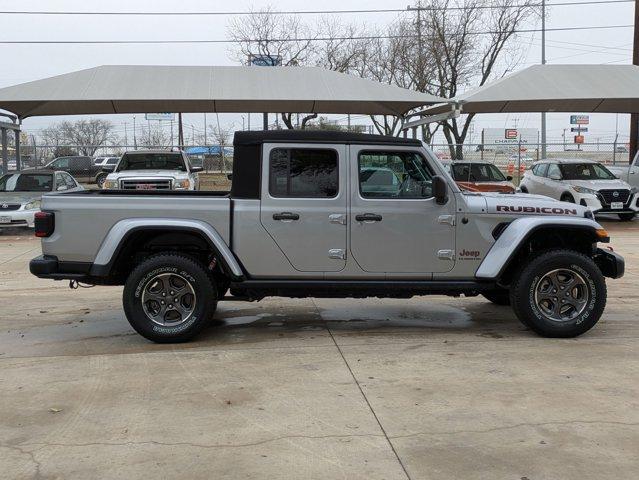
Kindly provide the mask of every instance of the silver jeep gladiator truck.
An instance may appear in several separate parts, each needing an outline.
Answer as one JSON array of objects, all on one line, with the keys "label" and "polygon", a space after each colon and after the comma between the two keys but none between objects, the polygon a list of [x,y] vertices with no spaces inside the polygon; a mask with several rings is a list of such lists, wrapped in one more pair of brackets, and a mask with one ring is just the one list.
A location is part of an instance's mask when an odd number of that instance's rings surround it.
[{"label": "silver jeep gladiator truck", "polygon": [[36,235],[42,237],[42,255],[30,261],[30,271],[38,277],[90,284],[123,285],[123,308],[134,330],[154,342],[184,342],[198,333],[213,315],[218,301],[229,293],[237,298],[256,301],[268,296],[303,297],[407,297],[430,294],[475,296],[480,294],[496,304],[511,305],[518,319],[538,334],[551,337],[573,337],[592,328],[602,315],[606,301],[605,277],[618,278],[624,274],[624,261],[618,254],[597,245],[610,239],[587,208],[541,196],[465,193],[459,189],[433,154],[417,140],[339,132],[301,131],[236,132],[231,192],[124,190],[90,190],[42,197],[42,210],[36,217]]}]

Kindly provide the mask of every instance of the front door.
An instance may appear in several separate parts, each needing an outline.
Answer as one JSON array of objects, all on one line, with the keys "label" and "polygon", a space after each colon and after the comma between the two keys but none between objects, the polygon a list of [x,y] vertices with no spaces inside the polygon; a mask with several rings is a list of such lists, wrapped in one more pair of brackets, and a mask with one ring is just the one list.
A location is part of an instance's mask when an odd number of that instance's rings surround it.
[{"label": "front door", "polygon": [[263,226],[294,268],[303,272],[335,272],[345,268],[347,228],[347,202],[346,147],[342,145],[310,145],[306,146],[279,144],[273,145],[265,144],[263,148],[261,213],[260,218]]},{"label": "front door", "polygon": [[420,149],[408,147],[382,148],[352,145],[350,149],[351,155],[351,175],[354,180],[351,196],[350,230],[351,234],[350,248],[354,259],[364,271],[391,274],[440,273],[449,271],[454,267],[455,249],[455,198],[451,192],[446,205],[438,205],[433,197],[432,178],[435,172]]}]

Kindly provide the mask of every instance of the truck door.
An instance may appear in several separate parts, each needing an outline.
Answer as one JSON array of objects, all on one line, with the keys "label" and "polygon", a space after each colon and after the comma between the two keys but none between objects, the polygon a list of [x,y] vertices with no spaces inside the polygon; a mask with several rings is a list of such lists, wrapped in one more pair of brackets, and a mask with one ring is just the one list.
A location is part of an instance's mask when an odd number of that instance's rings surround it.
[{"label": "truck door", "polygon": [[637,153],[632,163],[629,168],[629,172],[628,176],[627,181],[630,185],[635,187],[639,187],[639,153]]},{"label": "truck door", "polygon": [[261,202],[260,220],[263,226],[294,268],[304,272],[336,272],[345,268],[347,225],[347,192],[346,147],[342,145],[309,145],[265,144],[263,148]]},{"label": "truck door", "polygon": [[353,258],[363,270],[370,272],[395,274],[438,273],[450,271],[454,267],[455,251],[455,197],[451,194],[446,205],[438,205],[433,197],[432,182],[434,171],[420,149],[413,147],[384,147],[351,145],[350,149],[352,186],[351,190],[350,233],[350,248]]}]

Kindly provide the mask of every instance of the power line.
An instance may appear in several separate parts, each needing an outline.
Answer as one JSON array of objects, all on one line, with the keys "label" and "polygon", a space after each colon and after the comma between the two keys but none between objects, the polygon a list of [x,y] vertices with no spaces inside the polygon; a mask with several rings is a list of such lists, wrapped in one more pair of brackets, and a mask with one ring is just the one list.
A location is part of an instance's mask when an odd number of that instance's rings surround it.
[{"label": "power line", "polygon": [[[129,12],[107,11],[100,12],[90,11],[0,11],[0,14],[29,15],[82,15],[127,16],[231,16],[260,14],[261,15],[302,15],[309,14],[313,15],[326,14],[352,14],[375,13],[397,13],[406,12],[407,9],[360,9],[326,10],[256,11],[211,11],[189,12],[179,11],[155,12],[143,11]],[[538,7],[542,4],[533,3],[529,4],[499,5],[478,5],[471,7],[414,7],[413,10],[430,11],[480,9],[520,8],[525,7]],[[563,6],[612,4],[621,3],[633,3],[635,0],[581,0],[583,1],[546,3],[546,7]]]},{"label": "power line", "polygon": [[[365,40],[413,38],[415,35],[365,35],[363,36],[312,37],[300,38],[287,38],[281,39],[273,38],[240,40],[222,39],[200,40],[0,40],[0,44],[221,44],[244,43],[275,42],[302,42],[348,40]],[[631,28],[635,25],[601,25],[599,26],[565,27],[551,28],[545,28],[546,32],[557,31],[570,31],[593,30],[627,28]],[[455,34],[454,33],[446,34],[447,36],[464,35],[482,35],[497,34],[502,33],[497,31],[478,31],[476,32],[466,32]],[[523,29],[519,30],[515,30],[514,33],[529,33],[542,31],[539,29]],[[440,38],[431,35],[425,38]]]}]

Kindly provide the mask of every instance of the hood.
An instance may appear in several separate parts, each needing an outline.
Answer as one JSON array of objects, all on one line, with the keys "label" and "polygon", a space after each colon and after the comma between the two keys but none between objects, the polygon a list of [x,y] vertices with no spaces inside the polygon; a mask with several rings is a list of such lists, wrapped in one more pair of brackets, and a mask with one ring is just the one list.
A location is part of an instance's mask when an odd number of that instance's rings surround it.
[{"label": "hood", "polygon": [[187,172],[167,170],[127,170],[120,172],[110,173],[107,178],[110,180],[124,179],[129,178],[170,178],[185,177],[189,174]]},{"label": "hood", "polygon": [[631,188],[629,184],[619,179],[613,179],[611,180],[565,180],[564,183],[568,185],[578,186],[595,190],[610,189],[629,189]]},{"label": "hood", "polygon": [[457,185],[463,190],[475,192],[488,192],[511,193],[515,193],[515,187],[511,182],[507,181],[497,182],[499,181],[491,182],[474,182],[456,181]]},{"label": "hood", "polygon": [[0,213],[2,210],[1,205],[5,203],[8,204],[23,204],[33,200],[39,200],[44,192],[0,192]]},{"label": "hood", "polygon": [[481,194],[486,198],[486,212],[494,214],[511,215],[519,216],[528,215],[543,215],[584,217],[589,208],[576,204],[565,202],[561,202],[546,196],[518,193],[510,195],[506,195],[495,193],[485,193]]}]

